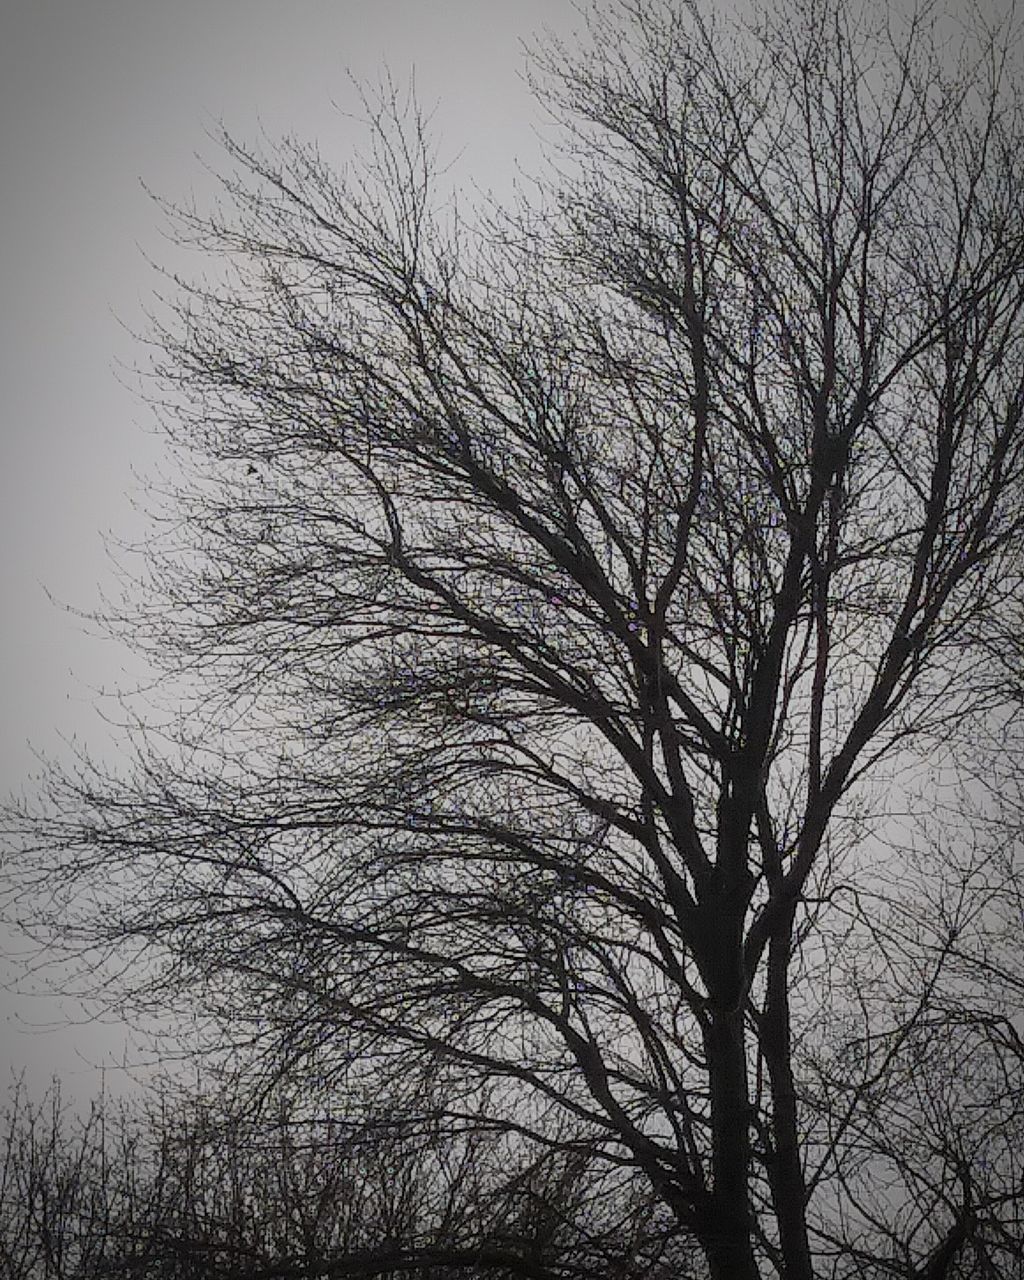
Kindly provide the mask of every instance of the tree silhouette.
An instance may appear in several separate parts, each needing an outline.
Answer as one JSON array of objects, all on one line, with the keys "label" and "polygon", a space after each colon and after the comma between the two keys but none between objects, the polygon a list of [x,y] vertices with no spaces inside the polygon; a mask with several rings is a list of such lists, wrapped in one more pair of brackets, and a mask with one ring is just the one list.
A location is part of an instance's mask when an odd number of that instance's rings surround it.
[{"label": "tree silhouette", "polygon": [[[12,814],[17,892],[70,938],[151,945],[150,997],[204,1002],[242,1099],[281,1080],[329,1093],[349,1118],[399,1114],[456,1143],[465,1132],[502,1139],[511,1184],[545,1152],[572,1153],[625,1204],[649,1196],[719,1280],[762,1277],[1020,1275],[1020,1038],[1012,1018],[1024,976],[1013,942],[1021,868],[990,825],[965,823],[950,795],[1011,706],[1021,600],[1024,222],[1018,159],[1024,139],[1011,29],[977,20],[951,43],[927,10],[906,19],[827,0],[785,0],[728,30],[692,3],[635,3],[593,16],[591,52],[553,46],[535,62],[538,90],[564,128],[560,167],[532,204],[462,219],[414,109],[389,92],[369,112],[370,156],[341,176],[297,141],[264,155],[228,139],[230,215],[175,211],[182,238],[222,256],[225,278],[181,285],[157,333],[166,429],[184,467],[129,624],[143,649],[201,690],[170,731],[140,728],[133,776],[51,771],[42,807]],[[527,1238],[516,1209],[504,1248],[527,1260]],[[549,1274],[573,1274],[572,1249],[545,1262]],[[396,1271],[437,1261],[412,1248]]]},{"label": "tree silhouette", "polygon": [[209,1280],[231,1276],[295,1277],[399,1274],[410,1268],[439,1277],[502,1273],[538,1277],[566,1275],[678,1276],[688,1253],[648,1193],[638,1201],[614,1195],[600,1205],[608,1180],[592,1176],[581,1153],[545,1152],[511,1180],[501,1174],[487,1134],[437,1146],[418,1133],[411,1143],[397,1125],[383,1125],[374,1133],[323,1116],[312,1122],[285,1093],[275,1094],[269,1113],[251,1121],[229,1114],[209,1096],[185,1097],[165,1086],[141,1109],[100,1099],[76,1119],[55,1086],[35,1104],[20,1083],[12,1092],[4,1119],[4,1156],[0,1168],[0,1254],[5,1280],[32,1280],[52,1276],[91,1280],[143,1275],[175,1280]]}]

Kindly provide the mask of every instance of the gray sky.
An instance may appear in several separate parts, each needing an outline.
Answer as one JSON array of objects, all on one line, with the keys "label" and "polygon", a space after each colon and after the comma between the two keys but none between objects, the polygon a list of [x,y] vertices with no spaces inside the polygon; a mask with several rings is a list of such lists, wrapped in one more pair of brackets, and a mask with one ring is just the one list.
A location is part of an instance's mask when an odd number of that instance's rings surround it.
[{"label": "gray sky", "polygon": [[[566,36],[580,23],[568,0],[43,0],[19,0],[0,12],[0,522],[0,597],[4,601],[3,659],[0,665],[0,791],[31,790],[32,747],[62,755],[61,735],[74,736],[115,760],[119,743],[96,709],[93,689],[131,680],[132,659],[50,602],[46,593],[87,612],[117,586],[104,551],[102,530],[130,539],[146,527],[130,500],[134,468],[143,472],[160,456],[149,412],[116,371],[144,359],[128,329],[144,326],[143,308],[158,283],[143,254],[167,263],[160,213],[138,182],[171,199],[208,199],[215,186],[194,153],[216,162],[216,150],[203,131],[220,120],[243,141],[290,132],[321,142],[328,154],[344,157],[359,139],[354,125],[331,107],[358,108],[346,71],[372,83],[386,62],[400,82],[415,68],[418,96],[427,107],[439,101],[436,124],[445,154],[460,154],[459,176],[499,191],[510,183],[517,158],[529,172],[537,157],[533,126],[540,118],[519,76],[524,64],[518,42],[546,24]],[[125,1044],[123,1031],[90,1026],[76,1002],[0,993],[0,1102],[9,1070],[27,1069],[33,1084],[58,1071],[80,1097],[93,1091],[99,1065],[115,1061]]]}]

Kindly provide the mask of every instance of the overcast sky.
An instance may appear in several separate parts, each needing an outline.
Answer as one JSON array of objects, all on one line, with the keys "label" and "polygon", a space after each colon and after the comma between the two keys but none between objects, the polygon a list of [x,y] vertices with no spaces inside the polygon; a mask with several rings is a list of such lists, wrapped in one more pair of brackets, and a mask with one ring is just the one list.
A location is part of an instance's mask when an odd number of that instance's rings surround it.
[{"label": "overcast sky", "polygon": [[[357,109],[348,75],[372,83],[386,63],[400,82],[414,69],[421,102],[439,106],[435,121],[445,153],[461,153],[458,175],[499,191],[510,186],[517,158],[528,171],[537,161],[534,127],[541,118],[519,77],[524,65],[519,41],[547,25],[568,36],[580,22],[569,0],[118,0],[16,0],[0,7],[0,486],[0,586],[4,621],[0,689],[0,791],[31,790],[32,747],[61,754],[60,735],[74,735],[116,758],[118,737],[103,724],[92,689],[115,686],[131,659],[49,601],[47,594],[87,612],[117,585],[104,553],[103,530],[131,539],[146,527],[131,503],[133,468],[145,472],[160,455],[148,410],[117,372],[143,360],[130,331],[145,325],[143,309],[158,282],[145,257],[168,261],[161,216],[139,182],[172,199],[209,199],[215,186],[195,153],[215,164],[218,153],[204,132],[219,121],[242,140],[290,132],[322,142],[327,153],[344,157],[359,140],[355,126],[334,108]],[[83,1016],[76,1003],[0,993],[0,1100],[9,1070],[27,1069],[35,1083],[58,1071],[80,1097],[95,1088],[98,1067],[119,1057],[125,1036],[119,1031],[59,1024]]]}]

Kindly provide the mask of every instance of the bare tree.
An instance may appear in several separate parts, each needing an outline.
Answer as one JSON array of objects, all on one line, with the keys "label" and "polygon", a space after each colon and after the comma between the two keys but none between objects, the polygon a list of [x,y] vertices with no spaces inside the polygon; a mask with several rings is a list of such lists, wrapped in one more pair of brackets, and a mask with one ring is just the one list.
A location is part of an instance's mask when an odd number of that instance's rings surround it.
[{"label": "bare tree", "polygon": [[178,1090],[159,1089],[142,1110],[99,1100],[78,1119],[64,1104],[57,1085],[35,1104],[19,1084],[8,1101],[0,1177],[0,1255],[6,1280],[110,1280],[131,1276],[194,1280],[400,1274],[411,1266],[434,1277],[593,1275],[668,1277],[678,1275],[686,1253],[649,1192],[639,1200],[623,1198],[620,1188],[600,1206],[608,1180],[590,1178],[585,1152],[545,1151],[530,1168],[509,1176],[489,1135],[476,1133],[440,1146],[390,1123],[372,1133],[326,1114],[313,1119],[283,1093],[276,1093],[269,1113],[243,1118],[208,1097],[182,1097]]},{"label": "bare tree", "polygon": [[559,168],[529,209],[464,220],[443,186],[419,116],[392,94],[371,115],[364,167],[338,176],[299,142],[264,155],[228,139],[230,215],[176,212],[182,238],[222,256],[224,279],[184,282],[158,335],[167,430],[185,469],[155,543],[134,635],[152,656],[202,689],[171,733],[140,730],[133,776],[52,772],[41,809],[13,816],[17,892],[68,938],[152,945],[151,996],[205,1001],[242,1090],[305,1080],[334,1094],[351,1118],[393,1107],[442,1133],[501,1136],[511,1168],[530,1169],[544,1151],[575,1152],[628,1203],[644,1189],[717,1279],[1020,1275],[1019,1158],[987,1128],[982,1107],[998,1100],[1010,1132],[1020,1125],[1019,959],[1009,941],[1021,862],[945,812],[963,755],[1004,713],[1021,597],[1024,228],[1021,101],[1007,24],[951,29],[929,10],[906,18],[830,0],[783,0],[728,30],[689,0],[625,3],[593,18],[591,52],[554,47],[536,61],[538,89],[566,130]]}]

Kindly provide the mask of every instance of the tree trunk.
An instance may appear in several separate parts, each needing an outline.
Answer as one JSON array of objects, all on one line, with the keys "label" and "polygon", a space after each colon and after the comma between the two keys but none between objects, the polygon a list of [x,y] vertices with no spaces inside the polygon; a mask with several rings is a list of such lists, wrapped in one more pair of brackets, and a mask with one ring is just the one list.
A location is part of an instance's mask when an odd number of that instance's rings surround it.
[{"label": "tree trunk", "polygon": [[748,1085],[743,1029],[743,1009],[714,1009],[706,1038],[711,1094],[713,1184],[708,1228],[702,1241],[707,1254],[713,1280],[759,1280],[759,1271],[752,1248],[748,1185],[750,1154]]},{"label": "tree trunk", "polygon": [[769,1167],[770,1184],[787,1280],[814,1280],[805,1216],[805,1184],[798,1140],[796,1098],[792,1067],[789,995],[789,966],[791,951],[791,932],[794,913],[792,907],[769,944],[768,989],[765,1011],[761,1026],[761,1046],[768,1068],[772,1100],[772,1128],[774,1149]]}]

